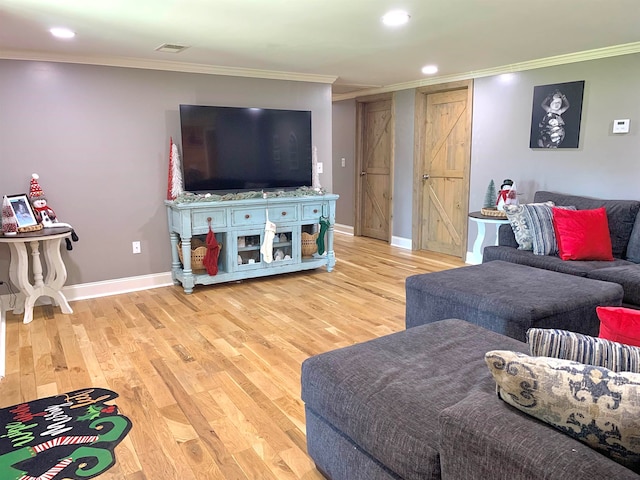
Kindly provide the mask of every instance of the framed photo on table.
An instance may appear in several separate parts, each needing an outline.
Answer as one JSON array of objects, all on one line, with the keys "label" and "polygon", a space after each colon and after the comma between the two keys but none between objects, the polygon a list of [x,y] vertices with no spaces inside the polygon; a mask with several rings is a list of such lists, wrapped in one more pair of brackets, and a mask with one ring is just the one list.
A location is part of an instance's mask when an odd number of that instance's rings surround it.
[{"label": "framed photo on table", "polygon": [[32,208],[27,194],[16,194],[14,195],[6,195],[9,201],[15,217],[17,221],[18,228],[25,228],[38,225],[38,223]]}]

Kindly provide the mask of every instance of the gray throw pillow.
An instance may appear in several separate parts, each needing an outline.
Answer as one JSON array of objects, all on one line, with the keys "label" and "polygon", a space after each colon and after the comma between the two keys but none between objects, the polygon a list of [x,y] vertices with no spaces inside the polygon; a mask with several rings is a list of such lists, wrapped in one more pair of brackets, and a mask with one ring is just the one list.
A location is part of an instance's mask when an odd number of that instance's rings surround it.
[{"label": "gray throw pillow", "polygon": [[630,237],[626,252],[626,260],[636,263],[640,263],[640,212],[636,218]]},{"label": "gray throw pillow", "polygon": [[[533,253],[537,255],[558,255],[558,248],[553,223],[552,205],[545,204],[528,204],[524,205],[524,214],[527,222],[533,234],[532,241],[533,249]],[[556,208],[563,208],[573,210],[577,209],[573,206],[560,206]]]},{"label": "gray throw pillow", "polygon": [[[504,209],[513,231],[519,250],[533,250],[533,235],[532,226],[525,212],[525,205],[504,205]],[[527,205],[545,205],[549,207],[553,207],[554,203],[550,201],[542,203]]]}]

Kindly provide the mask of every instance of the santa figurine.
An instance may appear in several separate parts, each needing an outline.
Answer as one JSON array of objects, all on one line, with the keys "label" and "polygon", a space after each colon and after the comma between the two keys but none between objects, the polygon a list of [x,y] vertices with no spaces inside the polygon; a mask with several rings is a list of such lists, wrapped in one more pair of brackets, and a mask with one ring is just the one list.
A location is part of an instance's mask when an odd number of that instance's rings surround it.
[{"label": "santa figurine", "polygon": [[515,183],[510,179],[505,179],[502,184],[498,196],[496,204],[497,210],[504,211],[504,205],[517,205],[518,202]]},{"label": "santa figurine", "polygon": [[51,227],[56,221],[56,216],[54,211],[47,204],[46,198],[38,182],[39,176],[38,174],[34,173],[30,182],[30,186],[29,197],[38,223],[42,223],[44,227]]}]

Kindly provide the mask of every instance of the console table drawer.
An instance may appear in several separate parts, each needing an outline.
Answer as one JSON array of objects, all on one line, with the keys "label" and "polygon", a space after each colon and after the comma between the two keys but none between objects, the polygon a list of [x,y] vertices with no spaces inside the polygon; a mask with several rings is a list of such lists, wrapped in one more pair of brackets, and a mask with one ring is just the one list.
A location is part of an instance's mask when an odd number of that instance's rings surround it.
[{"label": "console table drawer", "polygon": [[[250,209],[233,209],[231,216],[231,221],[233,226],[263,225],[266,221],[266,212],[265,208],[256,209],[255,207]],[[297,209],[295,205],[280,205],[280,206],[269,207],[269,220],[275,223],[288,222],[297,220]]]},{"label": "console table drawer", "polygon": [[298,215],[296,205],[285,205],[281,206],[273,207],[269,208],[269,220],[275,223],[293,221],[297,220]]},{"label": "console table drawer", "polygon": [[313,220],[317,223],[319,219],[323,214],[323,209],[324,203],[317,204],[302,205],[302,220]]},{"label": "console table drawer", "polygon": [[266,222],[266,212],[265,208],[248,208],[246,209],[233,209],[231,212],[231,222],[233,226],[239,226],[262,225]]},{"label": "console table drawer", "polygon": [[227,226],[226,225],[226,216],[224,210],[211,210],[207,211],[197,211],[192,213],[192,228],[195,230],[208,230],[208,225],[209,219],[211,219],[211,226],[213,229]]}]

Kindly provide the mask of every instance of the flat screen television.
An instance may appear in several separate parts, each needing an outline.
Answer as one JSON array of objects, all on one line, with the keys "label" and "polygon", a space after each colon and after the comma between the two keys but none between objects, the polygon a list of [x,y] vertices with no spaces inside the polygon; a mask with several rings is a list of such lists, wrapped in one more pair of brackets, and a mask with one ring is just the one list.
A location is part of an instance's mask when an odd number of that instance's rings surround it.
[{"label": "flat screen television", "polygon": [[192,105],[180,105],[183,177],[185,190],[196,193],[217,192],[228,192],[295,189],[304,186],[311,186],[312,176],[311,112],[307,111]]}]

